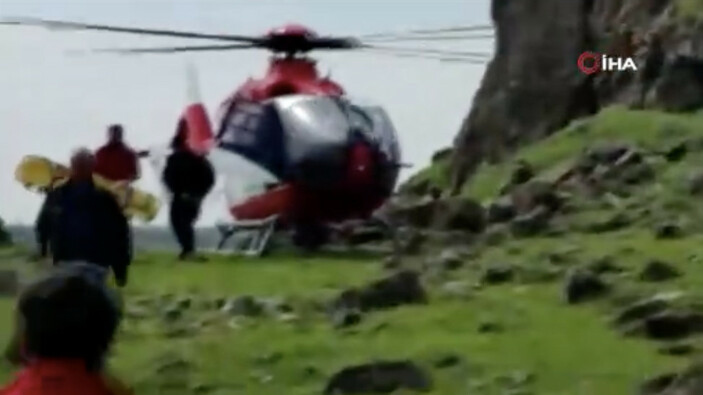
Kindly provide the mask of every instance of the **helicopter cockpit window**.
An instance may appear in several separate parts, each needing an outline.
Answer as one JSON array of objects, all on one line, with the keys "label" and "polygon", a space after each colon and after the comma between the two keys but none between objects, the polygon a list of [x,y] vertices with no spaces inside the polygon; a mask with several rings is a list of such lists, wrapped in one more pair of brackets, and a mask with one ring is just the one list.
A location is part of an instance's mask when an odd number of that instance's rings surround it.
[{"label": "helicopter cockpit window", "polygon": [[243,156],[261,166],[276,175],[280,174],[284,162],[282,142],[283,135],[280,122],[274,108],[270,105],[255,103],[248,103],[238,102],[225,118],[219,140],[220,147]]}]

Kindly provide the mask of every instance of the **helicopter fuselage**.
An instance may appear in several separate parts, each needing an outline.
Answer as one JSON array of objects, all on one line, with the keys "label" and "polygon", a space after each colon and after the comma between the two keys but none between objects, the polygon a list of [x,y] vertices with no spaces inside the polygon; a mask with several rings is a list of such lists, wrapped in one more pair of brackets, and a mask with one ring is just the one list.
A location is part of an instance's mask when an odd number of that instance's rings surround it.
[{"label": "helicopter fuselage", "polygon": [[[381,149],[380,139],[366,138],[351,131],[344,132],[320,130],[327,120],[318,123],[307,132],[319,135],[301,143],[293,130],[285,131],[282,140],[267,140],[263,136],[272,133],[270,129],[286,128],[279,121],[267,121],[269,116],[250,109],[255,108],[267,108],[277,98],[289,103],[302,102],[309,98],[319,97],[332,103],[337,99],[344,100],[344,89],[330,78],[319,77],[314,60],[291,56],[272,58],[266,77],[259,79],[250,79],[222,104],[213,129],[213,138],[208,155],[219,175],[223,177],[226,185],[232,185],[232,198],[228,199],[230,213],[238,220],[254,220],[278,216],[283,223],[303,224],[335,222],[367,217],[389,197],[395,185],[398,169],[394,166],[399,159]],[[304,149],[312,152],[298,162],[280,163],[273,153],[281,144],[308,145]],[[247,127],[251,128],[252,147],[257,144],[270,148],[260,148],[271,154],[253,153],[242,139],[247,136]],[[325,111],[298,115],[319,121],[327,116]],[[263,185],[258,190],[245,187],[243,178]],[[264,126],[250,126],[257,123],[275,122],[268,129]],[[337,140],[330,144],[328,134],[335,132]],[[391,141],[390,151],[397,152],[397,141]],[[247,120],[247,116],[254,117],[255,121]],[[363,117],[371,116],[362,112]]]}]

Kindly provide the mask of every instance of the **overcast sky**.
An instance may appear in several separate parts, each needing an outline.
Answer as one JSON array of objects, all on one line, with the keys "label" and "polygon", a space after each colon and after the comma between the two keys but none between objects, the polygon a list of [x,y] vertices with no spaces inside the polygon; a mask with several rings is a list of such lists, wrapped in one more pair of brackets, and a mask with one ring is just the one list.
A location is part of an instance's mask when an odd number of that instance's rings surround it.
[{"label": "overcast sky", "polygon": [[[197,66],[203,99],[212,114],[223,98],[248,77],[261,76],[265,71],[268,53],[261,51],[122,57],[113,55],[71,56],[65,52],[92,48],[183,44],[184,40],[136,37],[122,34],[52,31],[37,28],[0,26],[0,179],[0,217],[10,222],[32,223],[41,202],[40,197],[23,189],[13,178],[14,167],[24,154],[41,154],[64,162],[77,146],[97,147],[104,141],[106,124],[119,122],[125,125],[129,143],[138,148],[160,144],[172,135],[176,120],[186,101],[185,64],[190,60]],[[219,33],[261,34],[272,27],[290,22],[306,24],[321,34],[341,34],[348,35],[489,23],[489,0],[82,0],[0,0],[0,17],[25,16],[144,27],[179,29]],[[451,143],[469,107],[485,66],[460,63],[443,63],[433,60],[381,57],[371,54],[348,52],[329,54],[314,54],[323,73],[329,72],[351,95],[369,99],[386,107],[399,131],[405,162],[412,163],[416,170],[425,165],[434,151]],[[223,214],[221,196],[214,195],[210,200],[200,224],[211,223]],[[142,188],[159,191],[157,178],[144,162],[144,179],[139,183]],[[491,52],[493,44],[490,39],[461,44],[461,49]],[[165,223],[166,213],[164,209],[156,222]]]}]

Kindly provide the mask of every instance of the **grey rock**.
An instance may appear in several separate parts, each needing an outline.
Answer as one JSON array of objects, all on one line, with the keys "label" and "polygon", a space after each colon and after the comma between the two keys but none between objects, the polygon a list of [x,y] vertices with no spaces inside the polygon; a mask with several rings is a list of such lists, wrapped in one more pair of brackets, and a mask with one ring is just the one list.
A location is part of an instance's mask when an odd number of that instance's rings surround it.
[{"label": "grey rock", "polygon": [[233,316],[256,317],[262,315],[264,311],[264,305],[256,298],[246,295],[248,296],[241,296],[227,301],[225,305],[222,309],[222,311]]},{"label": "grey rock", "polygon": [[668,263],[658,260],[653,260],[648,262],[639,274],[639,279],[643,281],[652,282],[658,282],[671,280],[681,276],[681,272],[672,265]]},{"label": "grey rock", "polygon": [[440,358],[434,362],[434,366],[439,369],[444,369],[453,367],[461,364],[462,360],[460,356],[453,354],[449,354]]},{"label": "grey rock", "polygon": [[550,222],[551,214],[547,208],[543,206],[538,206],[529,213],[520,215],[515,218],[511,221],[511,228],[512,234],[518,237],[528,237],[538,235],[538,234],[547,230]]},{"label": "grey rock", "polygon": [[585,302],[600,297],[609,292],[610,287],[594,273],[583,269],[572,269],[567,276],[564,287],[564,294],[566,302],[570,304],[575,304]]},{"label": "grey rock", "polygon": [[330,378],[324,390],[324,395],[372,393],[391,393],[402,390],[425,391],[430,391],[433,386],[430,375],[411,361],[380,361],[368,364],[354,366],[343,369]]},{"label": "grey rock", "polygon": [[667,344],[659,348],[658,352],[663,355],[676,356],[688,356],[696,352],[696,347],[689,343],[676,343],[672,344]]},{"label": "grey rock", "polygon": [[693,195],[699,195],[703,194],[703,170],[698,170],[689,177],[688,182],[688,188],[689,192]]},{"label": "grey rock", "polygon": [[393,308],[401,305],[410,304],[421,304],[427,302],[427,294],[421,282],[419,273],[411,270],[405,270],[371,283],[359,289],[355,288],[351,288],[344,291],[339,294],[332,303],[332,309],[347,308],[354,308],[359,309],[364,312],[374,310]]},{"label": "grey rock", "polygon": [[513,265],[507,264],[494,264],[486,267],[481,277],[481,282],[485,284],[489,284],[493,285],[506,283],[512,281],[515,277],[515,269]]},{"label": "grey rock", "polygon": [[516,210],[514,206],[512,201],[507,197],[502,197],[492,202],[488,207],[487,212],[487,218],[489,223],[500,223],[509,221],[514,218],[516,214]]},{"label": "grey rock", "polygon": [[341,329],[351,327],[361,323],[363,317],[361,311],[357,309],[346,309],[339,309],[332,312],[331,317],[332,323],[334,328]]},{"label": "grey rock", "polygon": [[679,224],[673,223],[665,223],[656,226],[655,230],[655,234],[656,238],[661,239],[673,239],[682,237],[684,233],[682,228]]}]

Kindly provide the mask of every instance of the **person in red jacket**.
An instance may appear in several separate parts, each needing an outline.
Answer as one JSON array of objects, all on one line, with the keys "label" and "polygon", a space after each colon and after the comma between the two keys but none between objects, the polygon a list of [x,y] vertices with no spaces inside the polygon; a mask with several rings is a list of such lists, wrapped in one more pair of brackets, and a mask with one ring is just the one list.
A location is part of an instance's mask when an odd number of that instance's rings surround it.
[{"label": "person in red jacket", "polygon": [[124,141],[124,131],[122,125],[116,124],[108,127],[108,143],[97,150],[95,157],[96,159],[95,172],[105,178],[112,181],[121,181],[132,182],[137,180],[140,176],[139,159],[137,153],[128,146]]},{"label": "person in red jacket", "polygon": [[132,390],[109,374],[106,368],[106,358],[114,339],[120,321],[121,315],[116,296],[102,283],[73,268],[65,268],[56,271],[32,284],[22,292],[16,307],[15,328],[14,335],[5,355],[11,362],[23,366],[15,380],[0,391],[0,395],[131,395]]}]

